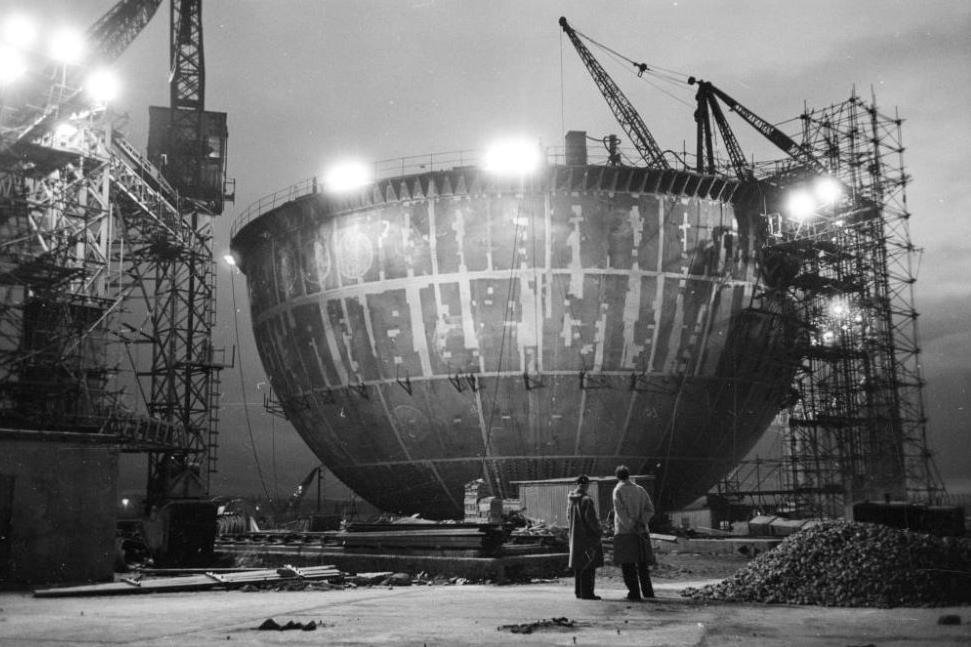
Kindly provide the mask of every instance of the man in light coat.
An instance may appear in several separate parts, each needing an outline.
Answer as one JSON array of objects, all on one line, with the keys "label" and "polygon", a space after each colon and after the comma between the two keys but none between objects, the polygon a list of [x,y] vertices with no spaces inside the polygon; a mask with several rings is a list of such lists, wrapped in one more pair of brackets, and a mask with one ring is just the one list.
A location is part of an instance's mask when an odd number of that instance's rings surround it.
[{"label": "man in light coat", "polygon": [[630,481],[630,471],[625,465],[619,465],[615,472],[618,482],[613,491],[614,525],[614,563],[620,565],[624,581],[628,589],[627,599],[634,601],[654,597],[648,566],[651,559],[650,539],[648,527],[648,523],[655,511],[651,498],[644,488]]}]

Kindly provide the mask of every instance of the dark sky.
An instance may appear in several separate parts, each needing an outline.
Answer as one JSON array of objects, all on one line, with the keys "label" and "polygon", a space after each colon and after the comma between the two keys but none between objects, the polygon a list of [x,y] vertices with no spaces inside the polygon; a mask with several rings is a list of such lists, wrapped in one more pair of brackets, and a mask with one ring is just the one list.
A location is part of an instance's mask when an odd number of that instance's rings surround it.
[{"label": "dark sky", "polygon": [[[971,131],[971,4],[963,0],[691,1],[551,0],[206,0],[203,9],[207,81],[206,108],[229,113],[229,176],[236,178],[236,201],[216,225],[217,258],[227,251],[233,216],[260,197],[320,172],[324,166],[349,154],[370,161],[445,151],[480,149],[500,134],[525,134],[547,145],[560,145],[564,131],[576,128],[597,136],[621,132],[556,20],[564,14],[574,27],[630,58],[713,81],[768,121],[779,122],[798,116],[805,104],[820,106],[842,101],[854,90],[868,98],[873,91],[883,113],[903,116],[904,161],[913,180],[908,189],[912,239],[921,250],[916,289],[932,447],[940,451],[939,465],[953,487],[971,489],[971,443],[967,418],[971,405],[971,260],[971,186],[966,177]],[[233,318],[230,273],[220,269],[217,345],[238,346],[243,369],[224,370],[220,473],[214,478],[214,491],[260,491],[248,427],[252,429],[264,479],[270,489],[291,489],[316,462],[288,424],[262,412],[263,375],[251,336],[243,275],[234,278],[239,320]],[[117,109],[130,115],[129,141],[143,149],[147,141],[148,105],[167,105],[168,0],[115,67],[124,81]],[[645,81],[595,49],[598,58],[636,106],[662,148],[693,147],[692,88]],[[4,10],[18,6],[52,26],[63,21],[87,27],[114,3],[110,0],[4,0]],[[757,157],[780,157],[745,124],[732,122],[744,151]]]}]

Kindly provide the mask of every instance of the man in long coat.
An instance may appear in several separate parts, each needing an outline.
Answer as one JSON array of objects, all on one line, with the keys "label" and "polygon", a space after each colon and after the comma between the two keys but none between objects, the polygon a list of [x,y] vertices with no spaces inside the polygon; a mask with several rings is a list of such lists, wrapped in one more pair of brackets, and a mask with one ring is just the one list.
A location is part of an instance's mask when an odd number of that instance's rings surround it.
[{"label": "man in long coat", "polygon": [[568,495],[569,545],[569,567],[573,569],[575,578],[575,594],[578,599],[595,600],[602,599],[594,594],[596,568],[604,565],[601,525],[592,498],[587,494],[589,479],[585,474],[577,477],[576,488]]},{"label": "man in long coat", "polygon": [[634,601],[654,597],[648,566],[651,559],[651,550],[648,523],[654,513],[654,506],[648,493],[640,486],[630,481],[630,472],[626,466],[622,465],[615,470],[618,482],[613,491],[614,523],[614,563],[620,565],[624,581],[628,589],[627,599]]}]

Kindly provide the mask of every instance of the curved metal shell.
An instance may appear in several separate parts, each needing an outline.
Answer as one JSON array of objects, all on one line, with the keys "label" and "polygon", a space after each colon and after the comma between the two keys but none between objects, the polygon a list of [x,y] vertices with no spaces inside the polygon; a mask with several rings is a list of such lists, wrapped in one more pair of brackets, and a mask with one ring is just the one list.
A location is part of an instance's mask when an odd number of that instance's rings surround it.
[{"label": "curved metal shell", "polygon": [[471,167],[384,180],[366,192],[339,200],[315,193],[291,201],[244,225],[232,242],[248,284],[254,330],[262,362],[290,420],[314,453],[346,484],[381,509],[438,518],[461,516],[464,483],[483,477],[499,496],[516,497],[511,481],[612,473],[618,463],[657,474],[661,505],[682,505],[714,485],[755,442],[779,409],[793,371],[784,359],[787,336],[778,316],[749,307],[755,282],[759,218],[742,193],[747,186],[686,172],[624,168],[559,166],[528,182],[497,183]]}]

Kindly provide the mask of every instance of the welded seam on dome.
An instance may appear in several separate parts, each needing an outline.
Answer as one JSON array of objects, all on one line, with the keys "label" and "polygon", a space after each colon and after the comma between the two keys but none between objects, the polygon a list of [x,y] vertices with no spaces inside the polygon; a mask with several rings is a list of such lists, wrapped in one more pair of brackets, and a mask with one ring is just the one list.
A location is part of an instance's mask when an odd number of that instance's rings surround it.
[{"label": "welded seam on dome", "polygon": [[[413,458],[401,435],[394,417],[388,407],[387,402],[381,389],[374,389],[377,393],[387,420],[405,456],[406,460],[401,464],[423,464],[427,463],[434,476],[441,486],[443,490],[455,506],[462,505],[454,497],[435,466],[431,462],[423,460],[418,462]],[[358,467],[366,463],[357,463]]]}]

